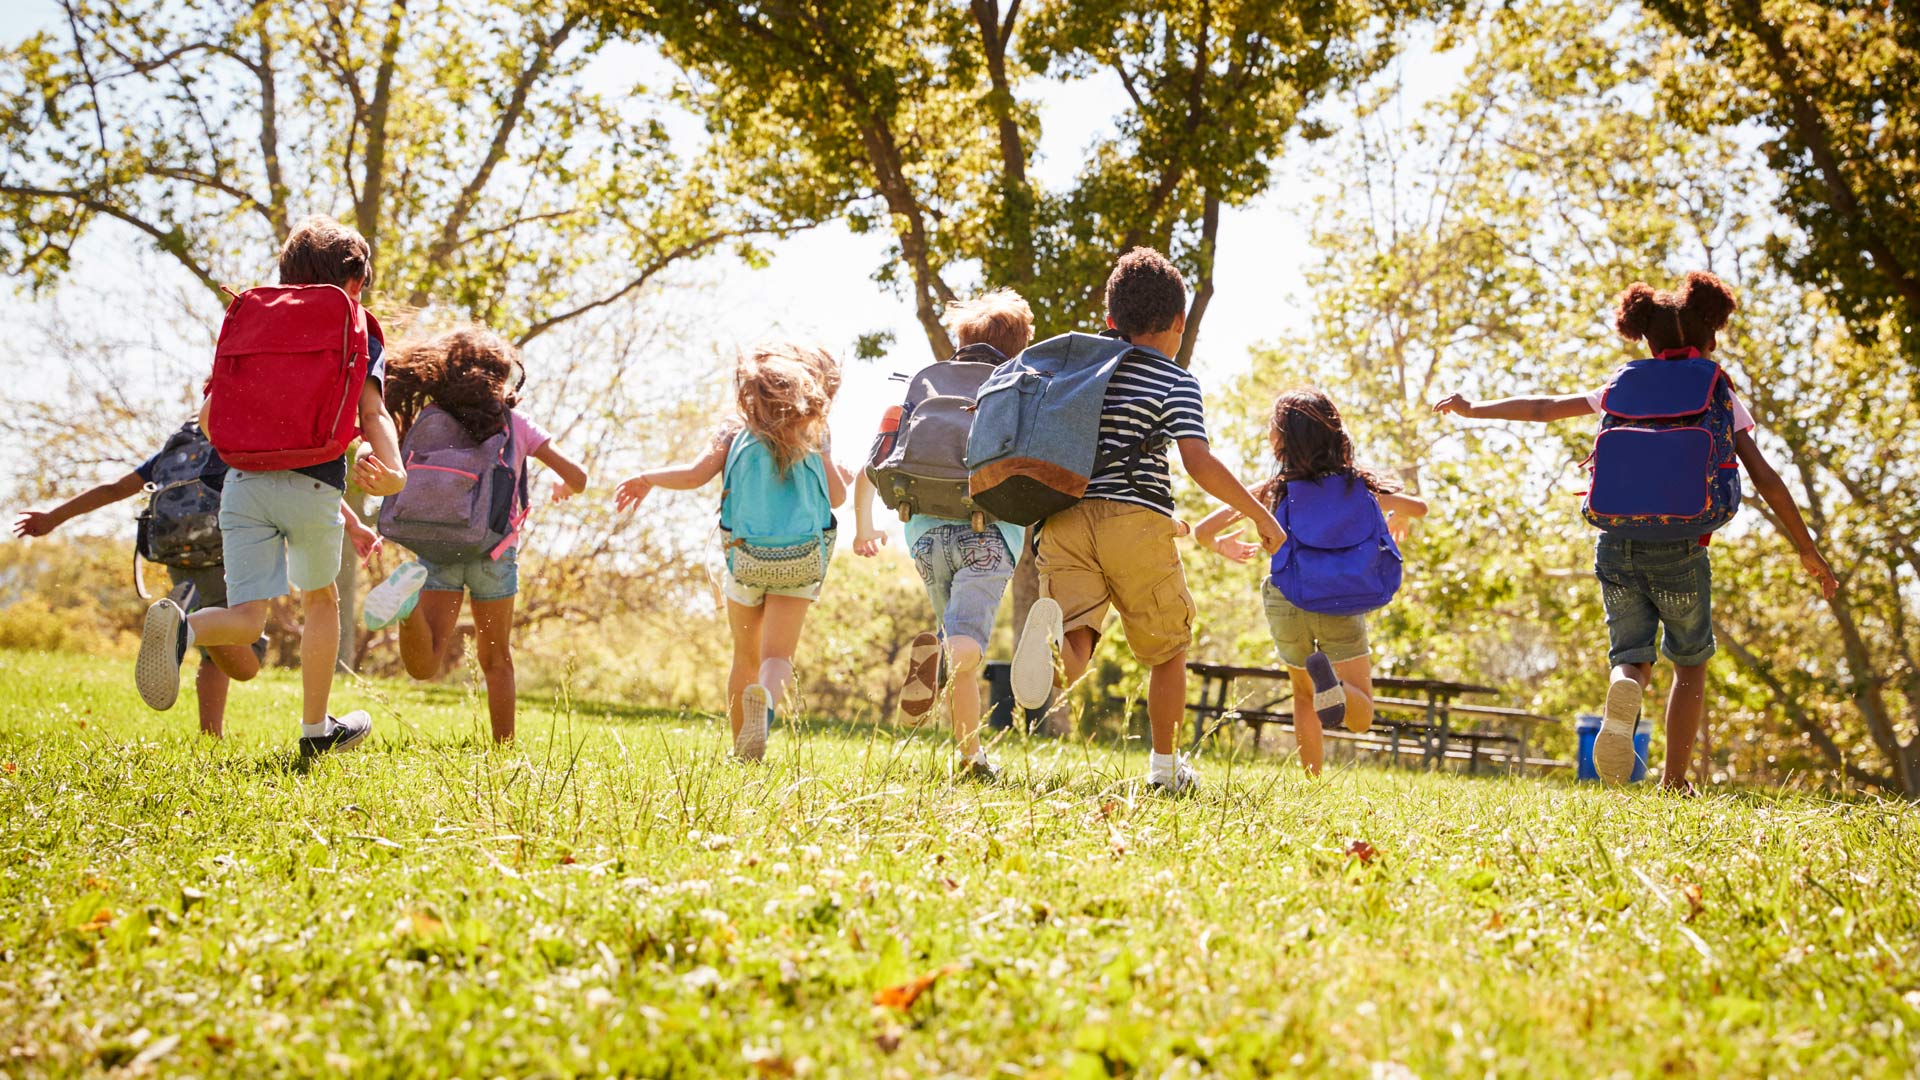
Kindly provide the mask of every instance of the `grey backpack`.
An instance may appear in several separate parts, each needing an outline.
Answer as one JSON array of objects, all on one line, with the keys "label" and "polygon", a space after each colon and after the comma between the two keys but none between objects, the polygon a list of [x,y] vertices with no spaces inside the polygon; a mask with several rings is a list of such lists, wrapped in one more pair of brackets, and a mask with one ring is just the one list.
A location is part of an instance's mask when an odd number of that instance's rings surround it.
[{"label": "grey backpack", "polygon": [[451,414],[431,405],[419,412],[400,445],[408,480],[402,491],[383,500],[378,519],[379,534],[436,563],[500,558],[525,517],[528,502],[525,457],[514,444],[511,417],[501,431],[477,443]]},{"label": "grey backpack", "polygon": [[223,551],[218,519],[222,495],[204,482],[203,474],[216,467],[213,448],[196,423],[190,422],[171,435],[156,460],[147,489],[151,494],[146,508],[137,519],[136,541],[138,554],[146,561],[180,569],[205,569],[223,566]]},{"label": "grey backpack", "polygon": [[[897,429],[880,433],[870,453],[866,472],[884,504],[898,512],[903,522],[916,514],[965,521],[982,512],[969,493],[966,453],[979,389],[1007,359],[990,345],[977,344],[964,347],[951,359],[926,366],[910,378]],[[984,517],[974,525],[984,528]]]}]

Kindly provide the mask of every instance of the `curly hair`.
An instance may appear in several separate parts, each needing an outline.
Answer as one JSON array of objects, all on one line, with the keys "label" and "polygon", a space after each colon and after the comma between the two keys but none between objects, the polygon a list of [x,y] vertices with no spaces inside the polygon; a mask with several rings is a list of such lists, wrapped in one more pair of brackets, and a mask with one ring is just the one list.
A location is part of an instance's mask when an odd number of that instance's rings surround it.
[{"label": "curly hair", "polygon": [[762,343],[740,352],[736,361],[735,396],[738,423],[759,437],[773,454],[777,466],[783,475],[809,454],[824,447],[829,409],[841,383],[839,362],[823,349],[791,343]]},{"label": "curly hair", "polygon": [[497,333],[480,327],[460,327],[425,340],[401,345],[387,362],[383,396],[386,405],[403,435],[427,405],[435,405],[452,416],[476,443],[503,431],[525,379],[525,370],[516,349]]},{"label": "curly hair", "polygon": [[1621,293],[1616,303],[1615,329],[1626,341],[1644,341],[1652,353],[1681,348],[1710,348],[1718,331],[1723,328],[1739,304],[1731,290],[1714,274],[1704,271],[1691,271],[1678,291],[1657,291],[1645,282],[1635,282]]},{"label": "curly hair", "polygon": [[1337,475],[1364,483],[1375,495],[1400,491],[1402,485],[1390,476],[1355,464],[1353,445],[1336,407],[1322,390],[1306,386],[1281,393],[1275,400],[1269,428],[1270,448],[1278,468],[1275,476],[1254,489],[1253,494],[1270,508],[1278,505],[1289,481],[1311,481]]},{"label": "curly hair", "polygon": [[1168,331],[1186,309],[1186,289],[1183,276],[1170,260],[1156,250],[1145,247],[1135,247],[1119,258],[1106,284],[1105,301],[1107,315],[1114,328],[1125,337]]}]

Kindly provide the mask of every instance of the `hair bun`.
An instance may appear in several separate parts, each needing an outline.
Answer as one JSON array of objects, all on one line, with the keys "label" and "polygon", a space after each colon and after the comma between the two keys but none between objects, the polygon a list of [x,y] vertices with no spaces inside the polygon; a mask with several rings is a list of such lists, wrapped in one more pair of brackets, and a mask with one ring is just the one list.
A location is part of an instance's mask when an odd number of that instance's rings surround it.
[{"label": "hair bun", "polygon": [[1725,326],[1729,317],[1738,307],[1737,301],[1730,289],[1714,274],[1704,271],[1692,271],[1687,276],[1682,290],[1681,309],[1709,330],[1716,332]]},{"label": "hair bun", "polygon": [[1629,341],[1639,341],[1645,338],[1654,313],[1660,305],[1657,292],[1648,283],[1635,281],[1618,297],[1614,326],[1620,336]]}]

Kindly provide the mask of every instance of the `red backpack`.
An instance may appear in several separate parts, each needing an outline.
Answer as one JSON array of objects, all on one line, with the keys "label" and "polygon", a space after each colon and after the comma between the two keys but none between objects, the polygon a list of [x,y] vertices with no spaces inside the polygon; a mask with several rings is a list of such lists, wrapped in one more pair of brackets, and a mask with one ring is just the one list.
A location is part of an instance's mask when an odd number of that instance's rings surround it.
[{"label": "red backpack", "polygon": [[216,349],[206,433],[221,458],[231,467],[245,471],[277,471],[319,465],[341,457],[359,434],[358,403],[369,369],[369,338],[385,343],[377,321],[339,287],[331,285],[261,286],[236,295],[226,312]]}]

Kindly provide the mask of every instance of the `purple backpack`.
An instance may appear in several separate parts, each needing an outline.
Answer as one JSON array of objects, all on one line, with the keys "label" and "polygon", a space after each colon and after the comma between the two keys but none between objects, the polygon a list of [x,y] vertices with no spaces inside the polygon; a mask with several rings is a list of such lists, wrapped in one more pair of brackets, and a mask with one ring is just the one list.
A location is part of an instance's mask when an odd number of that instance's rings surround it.
[{"label": "purple backpack", "polygon": [[383,500],[378,519],[379,534],[432,562],[443,563],[499,558],[515,539],[529,503],[524,452],[514,444],[511,415],[501,432],[476,443],[454,417],[431,404],[416,417],[402,441],[401,450],[408,481],[402,491]]},{"label": "purple backpack", "polygon": [[1687,358],[1634,360],[1616,370],[1603,394],[1601,427],[1586,463],[1592,480],[1582,508],[1586,521],[1607,534],[1645,540],[1695,539],[1729,524],[1740,508],[1741,487],[1734,443],[1733,398],[1723,371],[1714,361],[1696,355]]},{"label": "purple backpack", "polygon": [[1287,482],[1274,514],[1288,537],[1271,561],[1271,582],[1290,603],[1306,612],[1330,615],[1356,615],[1384,607],[1398,591],[1403,573],[1401,553],[1388,531],[1384,514],[1365,482],[1352,477],[1332,476]]}]

